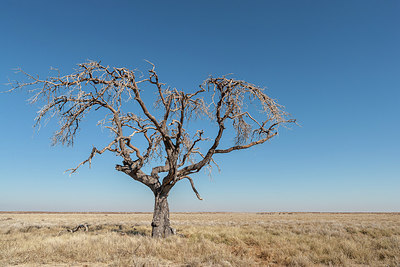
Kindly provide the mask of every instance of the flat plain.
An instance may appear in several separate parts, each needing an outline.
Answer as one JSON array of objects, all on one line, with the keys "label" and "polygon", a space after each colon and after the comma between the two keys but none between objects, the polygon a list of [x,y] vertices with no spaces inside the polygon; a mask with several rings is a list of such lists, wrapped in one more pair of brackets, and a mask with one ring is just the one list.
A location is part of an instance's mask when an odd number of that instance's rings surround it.
[{"label": "flat plain", "polygon": [[[177,235],[164,239],[152,239],[150,235],[152,214],[148,213],[34,213],[2,212],[0,216],[0,266],[154,266],[400,266],[400,213],[171,213],[171,223],[177,230]],[[81,224],[89,224],[89,230],[80,229],[73,233],[68,231]]]}]

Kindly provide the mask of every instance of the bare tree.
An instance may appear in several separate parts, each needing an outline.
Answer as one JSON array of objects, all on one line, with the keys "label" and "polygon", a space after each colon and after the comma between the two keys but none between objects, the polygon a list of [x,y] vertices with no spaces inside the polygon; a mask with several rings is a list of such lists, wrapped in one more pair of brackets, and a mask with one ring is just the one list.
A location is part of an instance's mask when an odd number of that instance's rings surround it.
[{"label": "bare tree", "polygon": [[[214,156],[248,148],[264,143],[278,134],[278,125],[289,123],[294,123],[295,119],[287,119],[288,115],[279,104],[265,94],[261,88],[246,82],[225,77],[214,78],[210,77],[203,82],[197,90],[187,92],[168,87],[160,81],[153,64],[145,78],[136,76],[134,71],[124,68],[104,66],[98,62],[90,61],[79,65],[73,74],[62,76],[58,73],[44,80],[20,70],[28,78],[27,82],[13,82],[11,90],[26,87],[33,87],[31,103],[38,102],[44,104],[37,114],[35,126],[39,125],[47,117],[57,117],[60,125],[53,137],[53,143],[72,145],[83,120],[89,112],[99,112],[106,117],[99,123],[111,132],[112,136],[107,146],[100,148],[93,148],[88,158],[69,171],[74,174],[80,166],[92,161],[95,155],[108,151],[114,153],[122,158],[122,165],[116,165],[115,169],[126,174],[135,180],[142,183],[151,189],[155,197],[153,220],[152,224],[152,237],[167,237],[175,232],[170,226],[169,209],[167,198],[172,187],[181,180],[188,179],[197,198],[202,200],[190,175],[198,172],[205,167],[215,164]],[[143,88],[153,87],[156,97],[155,104],[144,101]],[[189,122],[195,119],[210,121],[208,129],[196,129],[193,125],[189,126]],[[230,146],[221,147],[223,136],[230,139],[235,139]],[[147,165],[152,166],[151,173],[145,173],[142,169]],[[210,130],[213,136],[207,138],[204,130]]]}]

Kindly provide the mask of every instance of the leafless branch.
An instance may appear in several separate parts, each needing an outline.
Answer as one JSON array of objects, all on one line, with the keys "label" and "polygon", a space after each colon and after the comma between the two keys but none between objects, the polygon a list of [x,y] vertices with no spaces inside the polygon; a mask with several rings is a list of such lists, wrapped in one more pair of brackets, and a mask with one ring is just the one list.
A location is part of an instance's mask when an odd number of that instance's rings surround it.
[{"label": "leafless branch", "polygon": [[[114,153],[122,158],[122,165],[117,165],[116,169],[151,188],[155,192],[162,192],[167,194],[174,184],[185,177],[189,180],[197,197],[201,199],[189,175],[199,172],[204,167],[214,164],[219,168],[213,157],[217,154],[222,154],[249,148],[263,143],[277,135],[279,126],[295,122],[276,101],[266,95],[263,89],[247,82],[224,77],[216,78],[210,77],[196,90],[188,92],[169,87],[161,81],[153,63],[148,62],[151,66],[147,77],[137,80],[134,71],[125,68],[104,66],[94,60],[79,64],[75,73],[62,76],[57,69],[55,75],[45,79],[27,73],[20,69],[18,70],[27,78],[27,82],[14,82],[10,91],[27,87],[32,94],[31,103],[43,103],[42,107],[38,112],[35,125],[39,126],[45,118],[57,118],[60,125],[53,137],[53,143],[72,145],[86,115],[90,112],[97,112],[106,116],[98,124],[110,131],[112,138],[107,146],[101,149],[93,148],[88,158],[69,171],[74,174],[83,164],[90,163],[96,154],[100,155],[107,151]],[[157,96],[155,107],[144,101],[139,85],[147,84],[154,88]],[[194,129],[195,133],[191,132],[193,127],[188,127],[189,122],[195,119],[212,121],[206,129]],[[231,147],[220,148],[226,130],[235,132],[235,140]],[[165,161],[164,165],[153,167],[149,176],[142,171],[145,164],[151,164],[157,157]],[[207,137],[206,133],[212,126],[216,126],[215,136]],[[253,112],[247,107],[252,104],[259,112]]]},{"label": "leafless branch", "polygon": [[192,189],[196,195],[199,200],[203,200],[200,196],[196,188],[195,187],[193,180],[188,176],[182,176],[184,177],[180,177],[178,180],[178,181],[183,179],[185,178],[189,180],[191,185]]}]

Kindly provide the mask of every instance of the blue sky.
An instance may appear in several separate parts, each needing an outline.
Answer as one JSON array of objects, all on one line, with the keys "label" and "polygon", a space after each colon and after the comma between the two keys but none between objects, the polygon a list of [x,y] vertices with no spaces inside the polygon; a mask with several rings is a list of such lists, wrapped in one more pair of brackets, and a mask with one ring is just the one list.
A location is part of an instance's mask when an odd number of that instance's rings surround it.
[{"label": "blue sky", "polygon": [[[214,171],[211,178],[202,172],[193,178],[204,201],[197,200],[187,181],[183,181],[174,188],[170,196],[171,211],[400,211],[400,74],[400,2],[396,1],[108,1],[5,1],[0,2],[0,91],[7,90],[6,81],[23,78],[13,72],[16,67],[46,77],[50,67],[57,67],[66,73],[87,59],[100,60],[106,65],[136,68],[145,71],[148,66],[144,58],[155,63],[161,79],[170,85],[181,89],[197,87],[208,75],[232,74],[236,77],[267,88],[267,93],[278,100],[299,121],[300,127],[284,130],[271,142],[246,151],[216,157],[223,171]],[[74,147],[51,146],[50,138],[57,124],[50,122],[36,134],[32,126],[38,106],[27,104],[28,93],[20,91],[12,94],[0,94],[0,210],[95,211],[152,211],[154,199],[150,190],[113,169],[119,159],[111,155],[95,158],[91,169],[84,167],[75,175],[69,176],[63,172],[85,159],[94,145],[102,144],[104,135],[98,134],[92,120],[81,131]]]}]

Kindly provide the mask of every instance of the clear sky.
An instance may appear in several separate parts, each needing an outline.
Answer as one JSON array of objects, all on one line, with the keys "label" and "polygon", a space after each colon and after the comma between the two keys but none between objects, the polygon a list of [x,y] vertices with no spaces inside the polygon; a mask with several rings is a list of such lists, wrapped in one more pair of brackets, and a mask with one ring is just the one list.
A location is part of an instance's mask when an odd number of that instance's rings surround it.
[{"label": "clear sky", "polygon": [[[38,1],[2,0],[0,6],[0,91],[7,90],[6,81],[23,78],[13,72],[19,66],[28,72],[48,76],[50,66],[59,68],[65,73],[71,72],[75,65],[88,59],[99,60],[106,65],[138,68],[145,71],[148,66],[144,58],[156,64],[161,79],[170,85],[181,89],[197,87],[208,75],[235,74],[232,76],[267,88],[267,93],[285,106],[301,126],[282,131],[278,137],[268,143],[249,150],[216,157],[223,171],[214,171],[211,179],[203,171],[193,178],[204,201],[197,200],[188,181],[181,181],[170,193],[170,207],[172,211],[400,211],[400,1],[394,1],[188,1]],[[51,146],[50,138],[57,124],[50,122],[36,134],[32,126],[38,106],[27,104],[28,93],[17,92],[12,94],[0,94],[0,210],[93,211],[152,211],[154,199],[151,190],[113,169],[119,159],[111,155],[95,158],[91,169],[85,166],[77,174],[70,176],[63,172],[87,158],[93,145],[104,142],[91,120],[81,131],[74,147]]]}]

